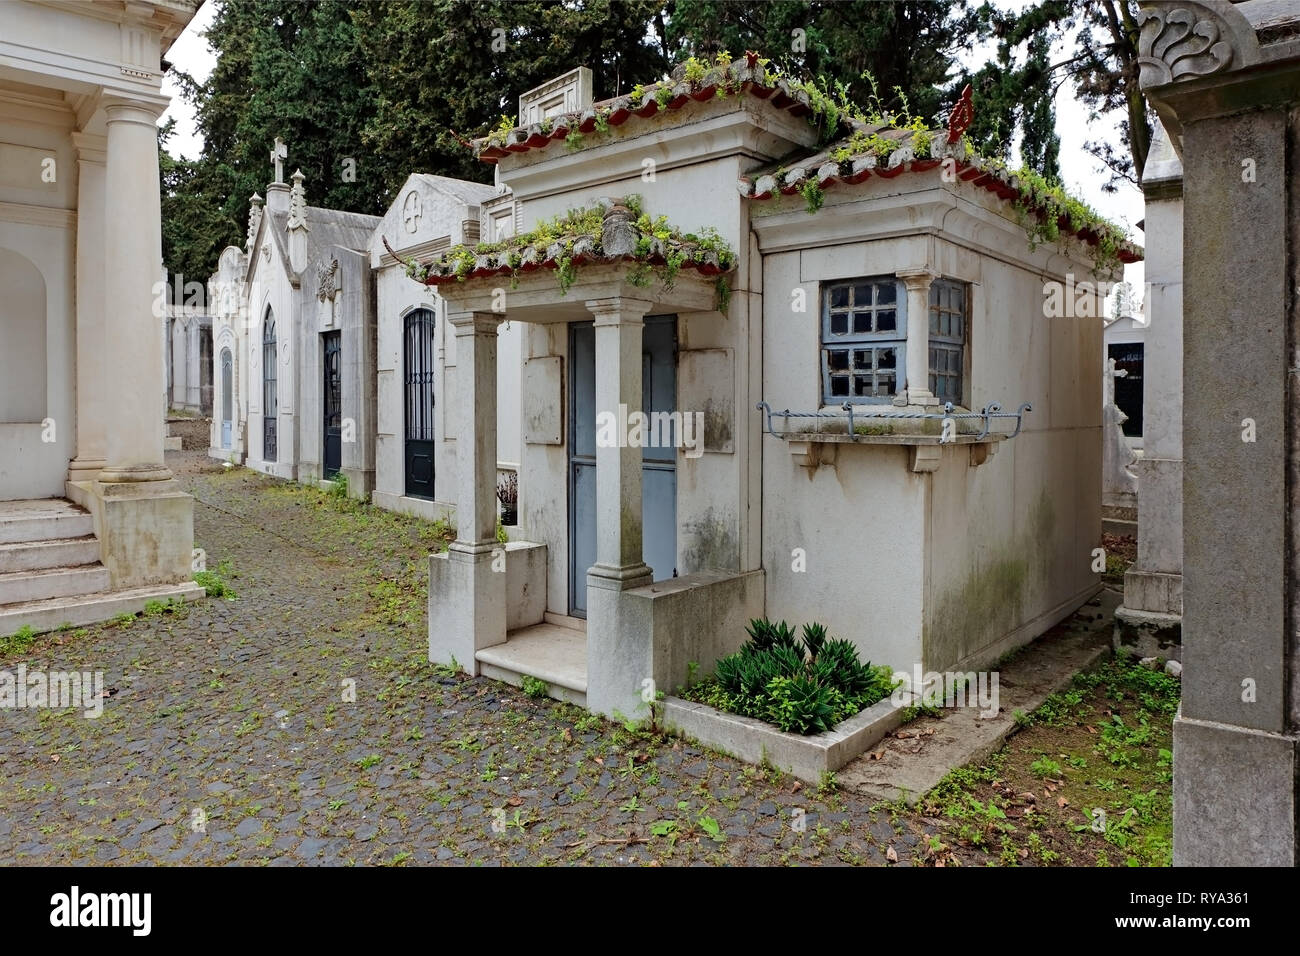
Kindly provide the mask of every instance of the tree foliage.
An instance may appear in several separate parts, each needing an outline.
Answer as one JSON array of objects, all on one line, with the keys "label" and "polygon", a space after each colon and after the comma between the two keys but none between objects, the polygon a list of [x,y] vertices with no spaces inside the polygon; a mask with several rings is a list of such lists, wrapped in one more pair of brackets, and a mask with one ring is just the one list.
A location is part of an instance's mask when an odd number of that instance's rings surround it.
[{"label": "tree foliage", "polygon": [[[965,82],[975,82],[977,105],[971,135],[983,151],[1005,154],[1018,132],[1023,159],[1049,176],[1056,175],[1058,146],[1051,97],[1063,66],[1048,61],[1054,41],[1081,23],[1088,29],[1080,55],[1067,65],[1082,97],[1099,111],[1131,109],[1137,78],[1130,45],[1105,42],[1111,15],[1128,43],[1132,0],[1043,0],[1012,14],[967,1],[769,0],[388,0],[303,3],[296,0],[217,0],[217,13],[205,36],[219,59],[204,83],[178,73],[183,94],[194,104],[205,153],[194,162],[163,156],[164,260],[169,269],[201,281],[211,272],[224,245],[242,244],[250,195],[263,192],[271,174],[269,151],[277,135],[289,145],[285,176],[302,169],[310,204],[381,214],[408,174],[418,171],[488,182],[492,168],[475,161],[462,143],[517,112],[517,95],[580,64],[590,67],[598,100],[660,76],[688,55],[756,49],[790,72],[811,76],[858,101],[942,123]],[[958,55],[982,37],[997,39],[997,58],[969,76],[957,66]],[[1144,155],[1150,127],[1137,124],[1136,145]]]}]

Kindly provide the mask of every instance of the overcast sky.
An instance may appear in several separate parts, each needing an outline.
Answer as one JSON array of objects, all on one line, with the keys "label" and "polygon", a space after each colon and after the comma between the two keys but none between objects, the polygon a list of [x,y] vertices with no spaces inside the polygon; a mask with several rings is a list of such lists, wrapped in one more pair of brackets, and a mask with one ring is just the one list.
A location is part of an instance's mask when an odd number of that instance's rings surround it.
[{"label": "overcast sky", "polygon": [[[1101,164],[1082,148],[1088,139],[1119,141],[1118,114],[1090,124],[1087,109],[1075,97],[1072,83],[1060,85],[1055,102],[1057,131],[1060,137],[1060,162],[1064,184],[1070,193],[1082,199],[1115,223],[1129,228],[1133,239],[1141,245],[1145,239],[1135,225],[1143,216],[1143,196],[1137,187],[1124,182],[1116,193],[1104,193],[1100,187],[1108,178]],[[203,82],[215,65],[215,56],[200,34],[209,26],[216,11],[216,4],[210,0],[201,6],[195,17],[170,49],[167,57],[176,67]],[[163,90],[172,97],[172,103],[162,119],[177,118],[177,129],[169,144],[170,153],[196,159],[202,152],[202,138],[196,133],[193,108],[181,99],[175,83],[164,77]],[[992,46],[976,49],[961,58],[963,65],[975,69],[992,55]],[[1143,280],[1142,262],[1126,267],[1125,278],[1139,290]],[[1054,60],[1068,57],[1066,42],[1053,51]],[[998,0],[998,6],[1005,7],[1023,5],[1017,0]]]}]

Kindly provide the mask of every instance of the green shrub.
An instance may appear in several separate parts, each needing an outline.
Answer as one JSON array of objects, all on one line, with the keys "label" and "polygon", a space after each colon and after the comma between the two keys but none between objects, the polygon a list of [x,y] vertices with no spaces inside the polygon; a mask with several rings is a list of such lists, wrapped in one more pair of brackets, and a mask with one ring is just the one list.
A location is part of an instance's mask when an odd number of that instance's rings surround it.
[{"label": "green shrub", "polygon": [[790,625],[760,619],[751,621],[746,630],[750,638],[737,653],[717,661],[714,676],[685,691],[686,697],[732,713],[768,721],[784,731],[808,735],[824,731],[889,695],[893,685],[891,668],[862,663],[852,642],[829,638],[824,624],[805,624],[801,642]]}]

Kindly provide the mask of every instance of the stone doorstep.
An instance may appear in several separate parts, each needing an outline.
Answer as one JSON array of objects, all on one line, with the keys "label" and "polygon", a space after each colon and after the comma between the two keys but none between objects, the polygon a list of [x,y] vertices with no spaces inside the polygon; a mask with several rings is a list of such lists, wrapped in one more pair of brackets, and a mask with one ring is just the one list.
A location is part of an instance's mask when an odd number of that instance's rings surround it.
[{"label": "stone doorstep", "polygon": [[904,705],[896,705],[888,697],[836,726],[833,730],[809,736],[784,732],[765,722],[724,712],[700,703],[669,697],[664,700],[664,724],[668,729],[708,747],[754,764],[768,763],[809,783],[820,784],[824,773],[838,771],[903,723]]},{"label": "stone doorstep", "polygon": [[524,675],[547,682],[550,697],[586,707],[586,628],[581,629],[548,623],[541,623],[511,631],[503,643],[480,649],[475,655],[482,676],[521,687]]},{"label": "stone doorstep", "polygon": [[109,591],[16,604],[0,607],[0,636],[11,635],[27,625],[37,632],[52,631],[66,624],[76,627],[105,622],[123,613],[139,613],[149,601],[176,599],[191,602],[206,596],[204,589],[192,581],[178,584],[152,586],[116,591]]}]

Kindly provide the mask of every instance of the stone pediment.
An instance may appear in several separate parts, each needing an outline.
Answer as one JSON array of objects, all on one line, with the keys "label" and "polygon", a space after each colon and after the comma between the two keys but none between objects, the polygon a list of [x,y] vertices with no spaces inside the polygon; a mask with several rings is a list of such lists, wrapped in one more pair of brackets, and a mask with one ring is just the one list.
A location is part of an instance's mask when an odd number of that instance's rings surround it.
[{"label": "stone pediment", "polygon": [[412,174],[403,185],[382,218],[371,244],[372,265],[393,262],[382,247],[384,238],[395,249],[405,254],[427,254],[469,240],[477,241],[480,204],[495,195],[495,189],[488,185],[424,174]]}]

